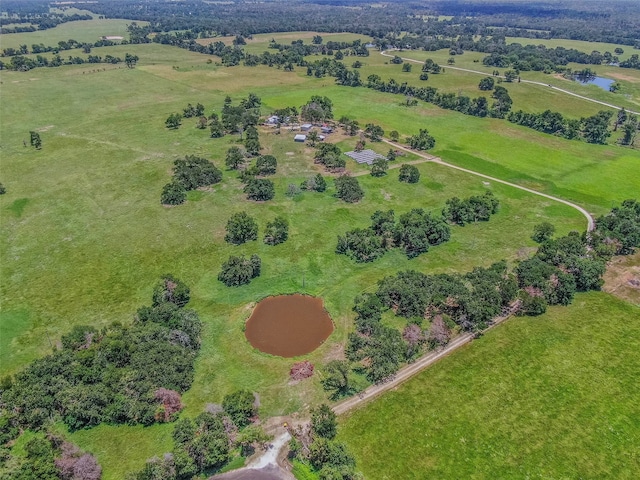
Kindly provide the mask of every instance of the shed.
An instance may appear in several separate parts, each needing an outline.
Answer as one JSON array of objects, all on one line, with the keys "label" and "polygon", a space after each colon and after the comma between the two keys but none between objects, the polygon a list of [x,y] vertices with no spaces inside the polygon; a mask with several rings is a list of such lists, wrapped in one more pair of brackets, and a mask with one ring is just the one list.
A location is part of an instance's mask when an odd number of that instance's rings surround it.
[{"label": "shed", "polygon": [[322,128],[321,126],[321,132],[325,134],[329,134],[333,132],[333,130],[332,128],[327,126],[323,126]]},{"label": "shed", "polygon": [[296,136],[295,134],[294,141],[297,142],[305,142],[306,140],[306,135],[302,134],[297,134]]},{"label": "shed", "polygon": [[302,131],[306,131],[310,130],[313,126],[313,125],[308,123],[306,124],[302,124],[300,128],[301,128]]}]

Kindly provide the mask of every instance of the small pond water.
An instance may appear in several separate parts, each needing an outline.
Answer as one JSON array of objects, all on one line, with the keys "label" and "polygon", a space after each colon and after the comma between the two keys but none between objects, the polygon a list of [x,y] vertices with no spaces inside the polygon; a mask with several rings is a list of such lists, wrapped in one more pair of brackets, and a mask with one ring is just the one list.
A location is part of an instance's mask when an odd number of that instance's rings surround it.
[{"label": "small pond water", "polygon": [[597,77],[597,76],[593,78],[585,81],[582,81],[577,79],[575,80],[584,85],[596,85],[604,90],[609,91],[610,86],[616,81],[602,77]]},{"label": "small pond water", "polygon": [[323,306],[322,299],[298,294],[268,297],[258,303],[246,324],[245,335],[250,344],[259,350],[267,353],[284,357],[292,357],[310,353],[321,345],[333,331],[333,322]]}]

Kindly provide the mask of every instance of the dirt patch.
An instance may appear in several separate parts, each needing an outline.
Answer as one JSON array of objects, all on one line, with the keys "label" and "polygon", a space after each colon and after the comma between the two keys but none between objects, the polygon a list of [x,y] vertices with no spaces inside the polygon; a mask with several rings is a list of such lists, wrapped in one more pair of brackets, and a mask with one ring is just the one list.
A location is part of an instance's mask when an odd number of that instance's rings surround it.
[{"label": "dirt patch", "polygon": [[46,132],[54,128],[54,125],[49,125],[36,129],[37,132]]},{"label": "dirt patch", "polygon": [[640,251],[635,254],[627,256],[619,256],[615,257],[608,263],[604,278],[603,290],[633,304],[640,305]]},{"label": "dirt patch", "polygon": [[618,73],[612,72],[608,72],[607,75],[616,79],[626,81],[634,82],[638,82],[638,77],[636,77],[629,75]]},{"label": "dirt patch", "polygon": [[333,331],[333,323],[323,306],[322,299],[304,295],[296,294],[268,297],[260,302],[256,306],[246,324],[245,336],[251,345],[263,352],[288,358],[310,353],[321,345]]}]

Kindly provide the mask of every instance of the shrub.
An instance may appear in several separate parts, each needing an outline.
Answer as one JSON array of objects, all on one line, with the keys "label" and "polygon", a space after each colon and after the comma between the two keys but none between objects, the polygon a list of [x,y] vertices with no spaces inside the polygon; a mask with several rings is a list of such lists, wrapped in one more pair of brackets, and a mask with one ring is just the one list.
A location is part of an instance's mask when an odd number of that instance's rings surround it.
[{"label": "shrub", "polygon": [[256,164],[256,171],[258,175],[271,175],[276,173],[277,161],[275,157],[271,155],[264,155],[257,158]]},{"label": "shrub", "polygon": [[264,239],[264,243],[270,245],[276,245],[285,242],[288,238],[288,233],[289,225],[287,220],[283,217],[277,217],[272,221],[267,223],[267,225]]},{"label": "shrub", "polygon": [[161,203],[164,205],[180,205],[186,201],[186,191],[184,187],[179,183],[173,181],[164,186],[161,196]]},{"label": "shrub", "polygon": [[360,186],[356,177],[352,177],[348,175],[342,175],[342,176],[335,178],[336,196],[346,202],[351,203],[357,202],[363,198],[364,192]]},{"label": "shrub", "polygon": [[417,167],[413,166],[414,165],[402,164],[399,173],[399,181],[409,183],[417,183],[420,177],[420,173]]},{"label": "shrub", "polygon": [[239,286],[247,284],[254,278],[260,275],[261,271],[261,259],[257,255],[253,255],[248,259],[243,256],[232,256],[222,265],[222,269],[218,276],[218,280],[219,280],[229,287],[234,286]]},{"label": "shrub", "polygon": [[273,199],[275,195],[275,187],[273,181],[266,179],[259,179],[253,178],[244,186],[244,191],[247,195],[247,198],[256,201],[267,201]]},{"label": "shrub", "polygon": [[248,241],[257,240],[258,226],[254,218],[243,211],[232,215],[228,221],[226,227],[225,241],[237,245],[242,244]]}]

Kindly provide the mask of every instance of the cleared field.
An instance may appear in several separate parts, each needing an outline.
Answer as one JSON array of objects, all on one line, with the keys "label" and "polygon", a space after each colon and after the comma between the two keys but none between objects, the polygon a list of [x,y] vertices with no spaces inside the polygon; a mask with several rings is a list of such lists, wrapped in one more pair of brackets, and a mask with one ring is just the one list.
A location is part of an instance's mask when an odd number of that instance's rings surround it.
[{"label": "cleared field", "polygon": [[[617,93],[608,92],[594,85],[586,85],[566,79],[558,75],[532,71],[521,72],[521,78],[555,86],[577,94],[636,111],[640,110],[640,71],[604,65],[597,66],[571,63],[566,66],[576,71],[590,66],[598,75],[617,80],[621,85],[621,90]],[[549,90],[542,86],[514,82],[501,84],[507,88],[514,101],[513,108],[539,112],[549,109],[577,118],[593,114],[592,112],[608,108]],[[447,61],[450,56],[447,49],[434,52],[411,51],[387,52],[423,62],[428,57],[445,68],[445,74],[431,75],[425,85],[439,86],[436,82],[441,82],[446,87],[450,81],[460,84],[466,94],[475,91],[474,97],[481,92],[476,88],[482,76],[448,68]],[[494,70],[498,70],[502,75],[506,69],[484,66],[481,61],[487,54],[476,52],[465,52],[465,54],[454,56],[455,62],[453,66],[483,72],[490,76]],[[466,80],[450,80],[444,77],[459,76]],[[413,70],[419,72],[420,65],[415,63]],[[416,73],[414,78],[418,79],[419,73]],[[397,72],[402,66],[396,66]]]},{"label": "cleared field", "polygon": [[[418,185],[400,184],[394,171],[384,178],[359,177],[366,196],[358,205],[348,205],[334,198],[332,181],[326,194],[305,193],[293,200],[285,196],[286,189],[318,171],[306,146],[292,142],[292,133],[260,132],[264,152],[277,156],[276,199],[265,203],[247,202],[235,173],[225,172],[223,182],[209,190],[189,193],[189,203],[171,209],[159,205],[160,190],[169,181],[173,159],[189,154],[210,158],[221,168],[226,150],[237,142],[236,135],[213,140],[189,118],[174,132],[163,127],[168,115],[198,102],[219,113],[227,93],[237,100],[253,91],[263,99],[263,112],[290,105],[300,106],[318,93],[333,99],[335,116],[350,115],[362,124],[373,122],[407,136],[426,126],[437,139],[436,153],[448,161],[584,203],[598,213],[637,193],[640,153],[611,146],[600,147],[554,138],[498,120],[472,118],[426,105],[410,109],[398,105],[403,97],[334,85],[332,78],[308,78],[302,69],[289,73],[265,67],[222,67],[207,63],[209,57],[158,44],[96,48],[97,55],[134,53],[141,58],[136,69],[101,64],[39,69],[25,73],[1,71],[2,97],[12,100],[0,102],[2,165],[2,181],[8,192],[0,197],[1,314],[0,359],[3,375],[17,371],[31,360],[49,352],[60,336],[77,324],[105,325],[113,321],[130,322],[137,307],[149,302],[152,288],[159,276],[170,271],[192,287],[192,305],[205,323],[203,347],[197,363],[195,384],[183,398],[190,416],[238,387],[260,392],[263,416],[303,410],[326,397],[316,379],[289,386],[288,373],[291,361],[256,352],[245,340],[242,328],[253,303],[266,295],[296,291],[322,296],[337,328],[326,344],[308,357],[316,365],[336,356],[350,328],[352,299],[384,276],[408,268],[429,272],[458,272],[506,258],[512,261],[529,254],[534,244],[529,238],[533,225],[545,220],[556,224],[559,234],[584,229],[585,221],[576,210],[504,185],[485,185],[481,179],[433,164],[420,164],[422,179]],[[334,253],[336,236],[355,226],[366,226],[374,210],[394,208],[398,214],[417,206],[438,211],[449,197],[482,193],[488,187],[502,202],[501,210],[490,222],[453,228],[452,240],[411,261],[394,251],[375,263],[362,266]],[[120,479],[124,471],[141,466],[147,457],[167,451],[169,428],[103,427],[73,434],[72,439],[98,455],[107,479]],[[286,215],[291,225],[289,242],[273,248],[256,241],[238,248],[223,242],[225,220],[242,209],[257,217],[261,230],[275,215]],[[228,289],[216,280],[220,266],[230,254],[261,255],[264,274],[244,288]],[[39,130],[44,144],[41,152],[22,146],[30,130]],[[342,147],[352,147],[356,139],[339,137]]]},{"label": "cleared field", "polygon": [[602,478],[633,479],[640,475],[640,435],[637,401],[640,391],[637,380],[640,369],[640,360],[636,354],[640,346],[640,310],[607,294],[596,292],[578,295],[570,307],[552,309],[542,317],[513,319],[448,357],[399,388],[342,419],[339,436],[355,454],[360,468],[369,479],[476,478]]},{"label": "cleared field", "polygon": [[[83,20],[63,23],[51,29],[12,34],[5,34],[0,37],[0,48],[16,48],[25,43],[31,50],[31,44],[38,44],[42,43],[46,46],[57,46],[58,42],[73,39],[79,42],[96,42],[102,36],[122,36],[128,39],[127,26],[132,21],[117,19],[95,19],[91,20]],[[136,22],[141,25],[145,25],[148,22]]]}]

